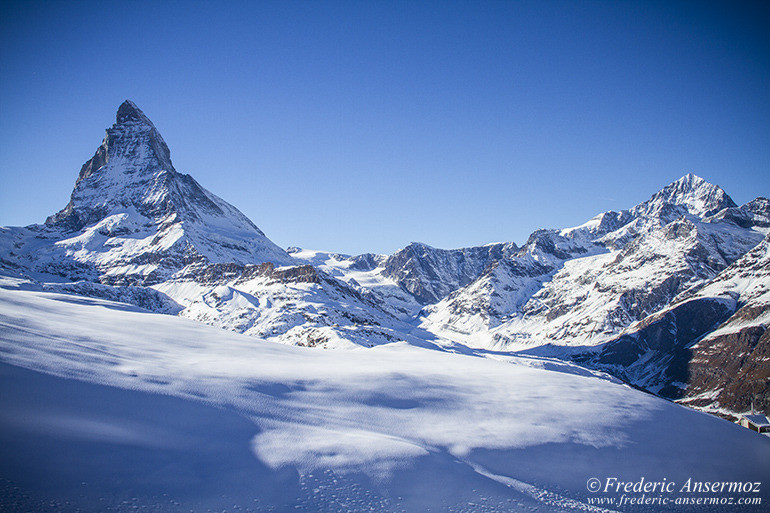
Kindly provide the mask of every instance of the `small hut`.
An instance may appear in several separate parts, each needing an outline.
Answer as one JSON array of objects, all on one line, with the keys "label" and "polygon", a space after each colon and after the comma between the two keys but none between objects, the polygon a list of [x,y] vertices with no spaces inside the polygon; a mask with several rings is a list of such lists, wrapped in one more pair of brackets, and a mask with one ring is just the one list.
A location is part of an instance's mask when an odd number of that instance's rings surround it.
[{"label": "small hut", "polygon": [[740,425],[759,433],[766,433],[770,434],[770,419],[764,415],[758,414],[754,414],[750,415],[743,415],[740,420]]}]

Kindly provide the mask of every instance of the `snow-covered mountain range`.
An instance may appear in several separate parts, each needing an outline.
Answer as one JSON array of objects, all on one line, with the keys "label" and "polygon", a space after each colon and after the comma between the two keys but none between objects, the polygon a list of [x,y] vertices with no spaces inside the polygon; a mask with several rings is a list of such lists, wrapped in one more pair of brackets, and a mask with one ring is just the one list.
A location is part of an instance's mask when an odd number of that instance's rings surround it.
[{"label": "snow-covered mountain range", "polygon": [[769,267],[767,257],[770,201],[761,197],[739,207],[721,188],[690,173],[660,190],[647,201],[620,212],[605,212],[574,228],[536,230],[522,246],[510,242],[447,251],[415,242],[391,255],[343,255],[297,248],[281,249],[237,209],[201,187],[192,177],[175,171],[161,134],[135,104],[127,100],[119,107],[115,121],[93,157],[81,167],[69,204],[40,225],[0,229],[0,268],[5,276],[26,280],[24,287],[124,301],[158,313],[179,315],[225,329],[291,345],[337,348],[398,342],[461,351],[487,350],[547,355],[611,373],[638,386],[696,407],[735,414],[747,410],[749,401],[770,414],[770,362],[767,357]]}]

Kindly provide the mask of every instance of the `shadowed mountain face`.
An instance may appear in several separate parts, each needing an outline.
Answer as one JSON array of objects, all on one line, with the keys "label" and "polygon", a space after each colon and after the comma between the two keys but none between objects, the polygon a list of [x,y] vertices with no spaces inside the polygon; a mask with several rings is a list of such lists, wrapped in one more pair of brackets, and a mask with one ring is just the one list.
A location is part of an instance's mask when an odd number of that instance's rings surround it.
[{"label": "shadowed mountain face", "polygon": [[480,275],[491,262],[509,257],[518,249],[514,243],[500,243],[477,247],[450,250],[434,248],[422,243],[413,243],[390,256],[384,263],[384,275],[393,279],[421,303],[426,304],[434,303],[461,287],[466,286]]}]

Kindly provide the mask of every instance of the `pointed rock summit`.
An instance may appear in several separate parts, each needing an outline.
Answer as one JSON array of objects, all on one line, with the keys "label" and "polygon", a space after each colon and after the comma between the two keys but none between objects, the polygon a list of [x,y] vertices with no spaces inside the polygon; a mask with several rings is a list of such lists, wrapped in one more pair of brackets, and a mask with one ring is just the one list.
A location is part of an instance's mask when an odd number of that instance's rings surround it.
[{"label": "pointed rock summit", "polygon": [[[201,187],[191,176],[177,172],[172,164],[169,149],[159,132],[147,116],[129,99],[118,108],[115,124],[106,130],[106,136],[92,158],[82,166],[69,202],[65,208],[47,219],[46,226],[71,234],[86,233],[98,225],[98,233],[108,236],[137,234],[125,239],[124,255],[154,261],[169,268],[196,261],[227,262],[246,264],[269,262],[279,265],[294,263],[289,255],[270,241],[250,220],[234,207]],[[112,238],[108,241],[89,241],[91,247],[99,251],[120,246],[122,242]],[[137,244],[138,234],[147,234],[147,244]],[[175,259],[161,258],[161,254],[166,256],[175,254]]]},{"label": "pointed rock summit", "polygon": [[722,188],[717,185],[710,183],[698,176],[690,173],[668,186],[664,191],[668,192],[676,203],[687,206],[691,213],[702,216],[711,215],[725,208],[737,207],[736,204]]},{"label": "pointed rock summit", "polygon": [[125,100],[120,106],[117,112],[116,119],[116,123],[119,124],[130,122],[138,122],[150,125],[153,125],[150,121],[138,107],[130,100]]},{"label": "pointed rock summit", "polygon": [[126,100],[118,109],[115,124],[106,130],[106,136],[92,158],[83,165],[79,174],[69,203],[64,209],[47,220],[46,224],[76,231],[87,225],[98,221],[113,212],[131,206],[143,214],[154,218],[170,213],[169,182],[178,175],[171,162],[170,152],[164,140],[152,123],[132,101]]}]

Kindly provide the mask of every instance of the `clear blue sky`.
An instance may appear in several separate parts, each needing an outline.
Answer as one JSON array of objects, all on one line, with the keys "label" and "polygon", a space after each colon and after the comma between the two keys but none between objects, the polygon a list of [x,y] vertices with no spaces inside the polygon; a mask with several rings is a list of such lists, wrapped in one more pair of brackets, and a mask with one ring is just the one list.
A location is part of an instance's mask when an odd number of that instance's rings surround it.
[{"label": "clear blue sky", "polygon": [[350,253],[373,252],[390,253],[414,240],[445,248],[499,241],[523,242],[535,228],[576,226],[601,211],[628,208],[689,171],[722,186],[739,204],[770,193],[770,18],[757,3],[577,1],[489,2],[171,2],[4,2],[0,8],[0,225],[24,225],[41,222],[66,204],[80,166],[93,155],[122,100],[131,99],[151,118],[170,146],[175,167],[243,211],[276,243]]}]

